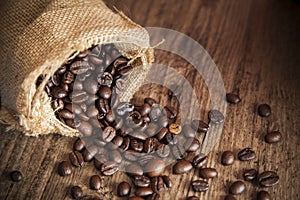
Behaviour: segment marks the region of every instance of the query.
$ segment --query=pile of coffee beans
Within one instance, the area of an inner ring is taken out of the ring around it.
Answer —
[[[68,126],[78,130],[82,136],[74,142],[73,151],[69,153],[69,161],[61,161],[58,166],[58,173],[62,176],[68,176],[74,171],[73,167],[81,168],[88,162],[92,161],[99,174],[90,176],[89,189],[99,191],[104,187],[103,179],[99,175],[110,176],[119,171],[125,171],[130,178],[131,182],[122,181],[118,184],[116,194],[121,197],[127,197],[133,200],[146,198],[152,200],[160,199],[160,192],[166,189],[171,188],[173,184],[171,178],[164,173],[169,160],[176,161],[172,168],[173,174],[178,175],[187,173],[193,169],[199,169],[199,175],[200,179],[191,181],[191,188],[196,192],[205,192],[210,188],[207,180],[218,176],[217,170],[206,166],[207,156],[199,153],[201,143],[197,138],[197,134],[206,133],[209,129],[209,125],[201,120],[194,120],[189,124],[182,125],[178,118],[178,109],[169,105],[160,106],[154,98],[145,98],[141,104],[135,106],[130,102],[119,102],[119,94],[126,90],[125,79],[131,72],[133,68],[128,59],[122,56],[113,44],[105,44],[95,46],[81,53],[58,69],[45,86],[45,91],[52,100],[52,106],[57,118]],[[259,185],[266,187],[277,184],[279,179],[276,173],[271,171],[264,172],[258,175],[255,169],[244,170],[244,177],[246,181],[258,180]],[[233,195],[242,194],[246,187],[244,181],[239,180],[231,184],[227,199],[235,199]],[[249,161],[256,158],[255,152],[250,148],[243,148],[236,157],[241,161]],[[211,110],[208,114],[209,122],[220,125],[225,119],[222,113],[217,110]],[[232,165],[236,159],[232,151],[225,151],[222,155],[222,165]],[[78,199],[85,197],[85,191],[79,186],[72,186],[70,192],[71,198]],[[265,138],[266,142],[275,143],[281,140],[281,132],[269,132]],[[268,117],[271,113],[270,105],[262,104],[258,109],[259,114],[264,117]],[[225,96],[229,103],[236,104],[242,100],[237,94],[230,93]],[[260,191],[257,196],[269,196],[265,191]],[[42,75],[35,84],[39,86],[43,79]],[[188,200],[195,200],[200,198],[191,195]]]

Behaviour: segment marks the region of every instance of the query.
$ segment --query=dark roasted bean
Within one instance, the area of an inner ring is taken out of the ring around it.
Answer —
[[[194,130],[196,131],[203,132],[207,132],[209,129],[209,125],[206,123],[200,120],[193,120],[191,125]]]
[[[126,196],[129,196],[131,191],[131,185],[127,182],[124,181],[120,183],[117,188],[117,192],[118,196],[122,197]]]
[[[126,126],[131,128],[135,128],[139,127],[142,123],[142,121],[140,113],[137,111],[133,111],[129,113],[125,121]]]
[[[271,200],[271,198],[270,194],[266,191],[262,190],[263,191],[259,191],[257,194],[257,200]]]
[[[169,176],[163,175],[162,178],[164,183],[167,188],[172,188],[173,185],[171,180]]]
[[[113,82],[113,78],[111,74],[107,72],[102,73],[104,74],[99,74],[97,78],[98,83],[102,86],[105,86],[110,87]]]
[[[200,154],[197,155],[193,158],[192,163],[195,168],[201,168],[206,164],[207,160],[207,156],[204,156],[206,155],[200,153]]]
[[[54,101],[53,99],[52,106],[53,110],[58,111],[62,109],[63,109],[64,105],[64,101],[61,99],[55,99]]]
[[[72,168],[71,164],[67,161],[63,161],[59,163],[58,168],[58,172],[60,176],[66,176],[71,175],[72,171]]]
[[[104,99],[110,99],[111,95],[112,95],[112,91],[109,87],[103,86],[101,88],[100,86],[99,92],[98,92],[100,97]]]
[[[192,162],[190,162],[186,160],[180,160],[182,161],[178,161],[173,167],[173,173],[176,174],[183,174],[189,172],[193,167],[191,163]]]
[[[95,157],[94,161],[94,165],[96,169],[100,170],[101,165],[106,162],[108,161],[105,155],[101,154],[97,154],[93,157]]]
[[[67,96],[67,91],[66,91],[63,89],[59,87],[52,87],[51,90],[52,95],[56,98],[59,99],[61,99]]]
[[[164,185],[163,180],[160,176],[158,177],[153,177],[150,182],[151,187],[153,191],[157,193],[163,190],[164,189]]]
[[[144,146],[143,142],[139,142],[138,140],[134,139],[133,138],[130,142],[130,148],[137,152],[141,152],[143,150],[143,146]]]
[[[82,152],[82,155],[85,162],[88,162],[92,160],[97,153],[98,149],[95,145],[93,145],[89,147]]]
[[[224,151],[222,155],[221,162],[223,165],[231,165],[233,164],[235,159],[234,156],[233,152],[231,151]]]
[[[130,135],[135,138],[141,140],[146,140],[148,136],[144,133],[140,131],[135,131],[130,134]]]
[[[98,83],[94,80],[92,78],[88,78],[84,81],[83,86],[84,90],[89,93],[91,94],[95,94],[97,93],[99,86],[98,88]]]
[[[209,185],[207,181],[201,180],[196,180],[191,182],[192,189],[196,192],[204,192],[208,190],[209,189]]]
[[[254,151],[250,148],[245,148],[241,150],[238,154],[238,156],[239,160],[243,161],[247,161],[255,159],[256,155]]]
[[[158,193],[154,193],[148,197],[147,200],[159,200],[160,199],[160,195]]]
[[[88,62],[84,61],[77,61],[73,62],[70,66],[70,71],[74,74],[81,74],[85,73],[91,68]]]
[[[236,195],[240,194],[244,192],[246,188],[245,183],[242,181],[236,181],[232,183],[229,189],[229,192],[232,194]]]
[[[177,109],[171,106],[165,106],[165,110],[168,118],[171,119],[175,119],[177,116]]]
[[[265,141],[268,143],[275,143],[280,142],[282,138],[282,134],[278,131],[271,131],[273,132],[268,132],[265,137]]]
[[[271,107],[267,104],[261,104],[260,106],[259,104],[258,111],[258,112],[261,117],[267,117],[271,115]]]
[[[152,98],[145,98],[144,101],[144,103],[146,103],[150,105],[151,106],[154,104],[156,104],[156,100],[155,100]]]
[[[105,114],[108,113],[110,109],[108,100],[106,99],[102,99],[102,98],[98,100],[98,105],[97,103],[100,112],[105,113]]]
[[[141,197],[145,197],[150,195],[153,194],[153,190],[150,188],[137,188],[135,192],[135,195]]]
[[[109,126],[105,128],[102,133],[102,139],[106,142],[110,142],[116,135],[116,131],[113,127]]]
[[[188,139],[184,144],[184,147],[188,147],[189,148],[185,151],[189,152],[193,152],[197,151],[200,147],[200,141],[196,138],[192,139],[192,137],[189,141]]]
[[[150,112],[149,115],[152,120],[156,122],[161,115],[163,115],[163,107],[161,105],[157,104],[153,104]]]
[[[75,141],[75,142],[73,146],[73,149],[76,151],[82,151],[84,149],[85,145],[85,141],[79,138]]]
[[[90,123],[83,121],[82,121],[79,126],[78,128],[79,132],[83,134],[83,135],[87,137],[92,135],[93,129],[92,125]]]
[[[141,175],[134,175],[136,176],[132,176],[132,180],[133,184],[137,187],[149,187],[150,185],[150,180],[147,176]]]
[[[65,73],[67,68],[65,67],[67,66],[62,66],[61,68],[60,66],[56,72],[57,74],[61,75]]]
[[[131,176],[139,175],[143,175],[143,169],[137,164],[128,164],[130,165],[126,165],[125,169],[127,174]]]
[[[91,189],[94,190],[99,190],[102,186],[102,180],[100,176],[98,175],[95,175],[91,176],[89,183]]]
[[[147,138],[144,144],[144,148],[143,148],[145,153],[150,153],[156,150],[158,144],[158,140],[155,138]]]
[[[112,161],[116,162],[117,163],[121,163],[122,161],[122,156],[118,150],[112,150],[114,151],[110,151],[108,154],[109,160]]]
[[[264,187],[270,187],[275,185],[278,184],[279,181],[279,177],[276,172],[272,171],[266,171],[260,174],[259,175],[257,179],[260,185]]]
[[[83,191],[81,187],[77,186],[73,186],[72,188],[71,186],[70,194],[71,192],[71,197],[74,199],[79,199],[83,197]]]
[[[167,116],[163,115],[164,116],[160,116],[158,119],[158,125],[161,127],[167,127],[168,125],[168,120]]]
[[[75,78],[74,74],[68,71],[66,72],[65,72],[62,78],[62,82],[66,84],[71,84],[74,80],[74,76]]]
[[[112,161],[109,161],[101,165],[100,170],[101,171],[103,175],[108,176],[110,176],[117,172],[119,169],[119,167],[117,163]]]
[[[74,151],[69,154],[69,158],[72,164],[77,167],[81,167],[83,165],[84,161],[83,157],[81,153],[77,151]]]
[[[227,102],[228,102],[232,104],[236,104],[240,102],[241,100],[241,98],[236,94],[232,93],[228,93],[227,92],[226,97]]]
[[[214,178],[218,176],[218,173],[216,169],[212,168],[203,168],[199,170],[199,177],[203,178],[204,179]]]
[[[178,144],[179,145],[175,145],[171,147],[171,150],[174,158],[177,159],[184,159],[182,158],[186,157],[187,154],[184,147],[182,145]]]
[[[256,169],[246,169],[245,171],[244,169],[243,177],[244,175],[244,180],[248,181],[252,181],[255,180],[256,176],[257,178],[257,173],[258,173]]]
[[[177,136],[173,134],[168,132],[165,136],[165,141],[166,139],[167,144],[174,145],[176,145],[178,142],[178,137],[175,137]]]
[[[23,176],[22,177],[22,173],[21,172],[16,170],[17,171],[14,171],[10,172],[10,177],[12,181],[17,182],[21,181]]]
[[[163,144],[159,144],[157,147],[156,152],[157,155],[162,158],[168,157],[170,153],[170,147],[167,145]]]
[[[215,124],[219,124],[225,121],[223,120],[225,119],[224,116],[220,111],[216,110],[211,110],[210,112],[209,110],[208,116],[211,123]]]
[[[83,103],[88,100],[89,96],[88,95],[85,91],[73,91],[73,93],[70,93],[69,96],[72,102],[72,103],[79,104]]]
[[[128,137],[124,137],[123,140],[123,142],[121,146],[119,147],[124,151],[125,151],[129,148],[130,144],[130,138]]]
[[[163,160],[159,159],[152,159],[154,160],[149,160],[145,166],[145,172],[147,172],[148,177],[152,177],[159,176],[164,172],[165,168],[165,164]]]
[[[168,129],[165,127],[163,127],[156,135],[156,137],[159,141],[163,139],[168,132]]]
[[[146,116],[150,113],[151,109],[151,106],[147,103],[145,103],[145,105],[144,103],[140,109],[140,112],[142,116]]]
[[[65,119],[74,119],[75,117],[75,116],[71,111],[64,109],[62,110],[61,110],[59,114],[60,116],[61,117]]]
[[[70,88],[73,90],[77,90],[78,91],[83,90],[83,83],[79,81],[75,81],[73,84],[73,87]]]

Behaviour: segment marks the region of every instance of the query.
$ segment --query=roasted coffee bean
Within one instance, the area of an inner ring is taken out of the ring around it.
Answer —
[[[261,104],[260,106],[259,104],[258,110],[258,114],[262,117],[267,117],[271,115],[271,107],[267,104]]]
[[[73,186],[72,188],[71,186],[70,194],[71,192],[71,197],[74,199],[81,199],[83,196],[83,191],[81,187],[77,186]]]
[[[13,182],[18,182],[22,180],[22,176],[23,177],[21,172],[16,170],[17,171],[13,171],[10,173],[10,177]]]
[[[212,168],[203,168],[199,170],[199,177],[203,178],[204,179],[214,178],[218,176],[218,173],[216,169]]]
[[[59,114],[60,116],[61,117],[65,119],[74,119],[75,117],[75,115],[70,111],[66,109],[62,109],[64,110],[61,110]]]
[[[89,118],[91,118],[96,117],[99,113],[98,109],[93,105],[89,106],[91,107],[88,107],[86,114]]]
[[[84,149],[85,145],[85,141],[79,138],[74,142],[73,149],[76,151],[82,151]]]
[[[200,198],[196,196],[190,196],[185,199],[187,200],[200,200]]]
[[[130,103],[126,102],[123,102],[121,103],[117,106],[116,113],[120,116],[126,115],[125,114],[133,111],[134,110],[134,106]]]
[[[215,124],[219,124],[225,121],[223,120],[225,119],[224,116],[220,111],[216,110],[211,110],[210,112],[209,110],[208,116],[211,123]]]
[[[81,153],[77,151],[74,151],[70,153],[69,156],[70,161],[73,165],[77,167],[81,167],[83,165],[84,161],[83,157]]]
[[[122,65],[125,66],[127,65],[128,61],[127,59],[123,57],[120,57],[118,58],[114,61],[113,66],[116,68]]]
[[[182,128],[180,124],[174,123],[169,125],[169,129],[170,133],[176,134],[176,135],[180,133],[181,133]]]
[[[141,166],[146,166],[144,165],[148,164],[148,162],[159,158],[155,155],[153,154],[146,154],[141,156],[140,156],[138,160],[138,161]]]
[[[227,102],[228,102],[232,104],[236,104],[240,102],[241,100],[241,98],[236,94],[232,93],[228,93],[227,92],[226,97]]]
[[[163,180],[160,176],[158,177],[153,177],[150,182],[151,187],[153,191],[157,193],[163,190],[164,188],[164,184]]]
[[[65,109],[66,109],[72,112],[76,115],[78,115],[82,113],[82,109],[79,105],[75,104],[67,104],[65,105]]]
[[[178,144],[179,145],[175,145],[171,147],[171,150],[174,158],[177,159],[184,159],[182,158],[186,157],[187,154],[184,147],[182,145]]]
[[[130,135],[135,138],[141,140],[146,140],[148,137],[146,134],[140,131],[135,131],[130,134]]]
[[[88,137],[92,135],[93,130],[93,126],[89,123],[85,121],[82,121],[79,126],[78,128],[79,132],[83,134],[84,136]]]
[[[89,186],[90,184],[90,189],[95,190],[99,190],[102,186],[102,180],[100,176],[98,175],[94,175],[90,177]]]
[[[196,138],[192,139],[192,137],[189,141],[188,139],[184,144],[184,147],[188,147],[189,148],[185,151],[189,152],[193,152],[197,151],[200,147],[200,145],[201,145],[199,140]]]
[[[72,171],[72,168],[71,164],[67,161],[63,161],[59,163],[58,168],[58,172],[60,176],[66,176],[71,175]]]
[[[60,66],[56,72],[57,74],[61,75],[65,73],[67,68],[65,67],[67,66],[62,66],[61,68]]]
[[[150,185],[150,180],[147,176],[141,175],[135,175],[131,177],[132,179],[133,184],[137,187],[149,187]]]
[[[62,89],[68,92],[69,90],[69,85],[64,83],[61,83],[60,86]]]
[[[72,73],[78,75],[76,74],[81,74],[85,73],[91,68],[88,62],[84,61],[76,61],[72,63],[71,62],[70,69],[70,70]]]
[[[206,155],[200,153],[200,154],[197,155],[193,158],[192,163],[195,168],[201,168],[206,164],[207,160],[207,156],[204,156]]]
[[[159,157],[164,158],[168,157],[170,153],[170,147],[167,145],[163,144],[159,144],[156,149],[156,153]]]
[[[209,185],[207,181],[201,180],[196,180],[191,182],[192,189],[196,192],[204,192],[208,190],[209,189]]]
[[[272,171],[266,171],[260,174],[259,175],[257,179],[260,185],[264,187],[270,187],[275,185],[279,183],[279,177],[276,172]]]
[[[129,74],[133,68],[131,65],[120,65],[116,67],[116,70],[119,75],[125,76]]]
[[[118,150],[112,150],[114,151],[110,151],[108,154],[108,157],[110,161],[113,161],[117,163],[121,163],[122,161],[122,156]]]
[[[173,174],[183,174],[189,172],[193,167],[191,163],[192,162],[190,162],[186,160],[180,160],[182,161],[178,161],[173,167]]]
[[[101,165],[100,170],[101,171],[103,175],[108,176],[110,176],[117,172],[119,169],[119,167],[117,163],[112,161],[109,161]]]
[[[188,126],[187,124],[183,126],[182,129],[183,135],[188,138],[194,138],[195,136],[196,131],[189,125]]]
[[[63,89],[59,87],[52,87],[51,90],[52,95],[56,98],[59,99],[61,99],[67,96],[67,91],[66,91]]]
[[[125,170],[128,175],[130,176],[143,175],[143,169],[137,164],[129,164],[125,166]]]
[[[243,177],[244,175],[244,180],[248,181],[252,181],[255,180],[256,176],[257,178],[257,173],[258,173],[256,169],[246,169],[245,171],[244,169]]]
[[[160,199],[160,195],[158,193],[154,193],[148,197],[147,200],[159,200]]]
[[[141,197],[145,197],[150,195],[153,194],[153,190],[150,188],[137,188],[135,192],[135,195]]]
[[[111,123],[115,121],[115,115],[113,110],[111,110],[106,114],[105,119],[107,122]],[[115,128],[117,128],[116,126]]]
[[[199,120],[193,120],[191,126],[195,131],[204,132],[208,132],[209,128],[209,125],[203,121]]]
[[[95,94],[97,93],[99,86],[98,88],[98,83],[94,80],[92,78],[88,78],[84,81],[83,86],[84,90],[89,93],[91,94]]]
[[[76,56],[79,58],[83,58],[89,55],[90,54],[90,50],[88,49],[86,50],[81,52]]]
[[[245,183],[242,181],[236,181],[232,183],[229,189],[229,192],[232,194],[236,195],[240,194],[244,192],[246,188]]]
[[[51,78],[51,80],[53,84],[53,85],[58,86],[60,85],[60,80],[61,82],[60,77],[58,74],[54,74]]]
[[[164,183],[167,188],[172,188],[173,184],[169,176],[163,175],[162,178]]]
[[[129,113],[125,121],[126,126],[131,128],[135,128],[139,127],[142,123],[142,121],[140,113],[137,111],[133,111]]]
[[[151,106],[154,104],[156,104],[156,100],[155,100],[152,98],[145,98],[144,101],[144,103],[146,103],[150,105]]]
[[[112,64],[112,59],[110,55],[108,54],[106,54],[105,58],[104,62],[105,61],[104,65],[107,66],[107,70],[110,72],[109,68],[110,69],[111,69],[110,66],[111,62]],[[114,73],[110,73],[113,75],[114,75]]]
[[[139,156],[139,152],[137,152],[133,150],[128,150],[124,152],[123,153],[123,157],[128,161],[132,161],[130,162],[137,161]]]
[[[257,200],[271,200],[271,198],[270,194],[266,191],[262,190],[263,191],[259,191],[257,194]]]
[[[83,103],[88,100],[89,96],[88,96],[87,92],[83,91],[73,91],[73,92],[69,94],[70,100],[71,98],[72,103],[79,104]]]
[[[96,169],[100,170],[101,165],[106,162],[108,161],[105,155],[101,154],[97,154],[93,157],[95,157],[94,161],[94,165]]]
[[[176,145],[178,142],[178,137],[177,136],[173,134],[168,132],[165,136],[165,141],[166,139],[167,144],[174,145]]]
[[[91,146],[87,148],[89,149],[85,149],[82,153],[83,158],[85,162],[88,162],[92,160],[97,153],[98,152],[98,148],[94,145]]]
[[[146,116],[150,113],[151,109],[151,108],[150,104],[146,103],[145,104],[144,103],[140,109],[140,113],[142,116]]]
[[[222,155],[221,162],[222,164],[228,166],[226,165],[231,165],[233,164],[235,159],[234,156],[233,152],[231,151],[224,151]]]
[[[73,87],[70,88],[73,90],[77,90],[78,91],[83,90],[83,83],[79,81],[75,81],[73,84]]]
[[[229,194],[225,196],[224,200],[236,200],[236,198],[231,194]]]
[[[241,150],[238,154],[238,156],[239,160],[243,161],[247,161],[255,159],[256,155],[254,151],[250,148],[245,148]]]
[[[278,131],[274,131],[267,133],[265,137],[265,141],[268,143],[275,143],[280,142],[282,138],[282,134]]]
[[[68,71],[66,71],[63,76],[62,78],[62,82],[66,84],[70,84],[74,81],[74,77],[75,77],[73,73]]]
[[[94,65],[98,66],[103,64],[103,58],[99,58],[98,56],[90,55],[89,57],[89,61],[93,63]]]
[[[111,87],[112,83],[113,83],[113,79],[112,75],[108,72],[104,72],[104,73],[98,75],[97,80],[100,85],[103,86]]]
[[[130,196],[128,200],[144,200],[144,198],[139,197],[135,196],[131,196],[131,198]]]
[[[131,191],[131,185],[127,182],[124,181],[120,183],[117,188],[117,192],[118,196],[122,197],[126,196],[129,196]]]
[[[148,177],[154,177],[159,176],[164,172],[165,168],[165,164],[163,160],[159,159],[152,159],[154,160],[149,160],[145,166],[145,172],[147,172]]]
[[[99,109],[102,113],[106,113],[105,114],[109,112],[110,109],[108,100],[106,99],[101,99],[103,98],[99,99],[97,104]]]
[[[123,142],[121,146],[119,147],[124,151],[125,151],[129,148],[130,144],[130,138],[128,137],[124,137],[123,140]]]
[[[156,150],[158,144],[158,140],[155,138],[147,138],[144,144],[144,148],[143,148],[145,153],[150,153]]]
[[[141,152],[143,149],[143,144],[144,146],[143,142],[139,142],[138,140],[134,139],[133,138],[130,142],[130,148],[137,152]]]
[[[159,141],[163,139],[168,132],[168,129],[165,127],[163,127],[156,135],[156,137]]]
[[[123,137],[119,136],[115,136],[111,142],[113,144],[118,147],[120,147],[122,145],[123,141]]]
[[[112,94],[112,90],[108,87],[104,86],[101,86],[99,90],[99,96],[104,99],[110,99],[110,98]]]
[[[146,131],[145,131],[148,136],[151,137],[157,134],[157,132],[159,129],[158,125],[154,123],[150,123],[147,128]]]
[[[55,99],[54,101],[53,99],[52,106],[53,110],[58,111],[62,109],[63,109],[64,105],[64,101],[61,99]]]
[[[177,116],[177,109],[171,106],[165,106],[164,108],[166,112],[168,118],[171,119],[175,119]]]
[[[161,105],[157,104],[153,104],[151,108],[151,110],[149,114],[150,118],[155,122],[157,121],[159,117],[163,115],[163,107]]]
[[[65,119],[64,122],[65,120],[65,124],[72,128],[76,129],[80,124],[79,120],[78,122],[79,122],[77,126],[74,121],[75,120],[69,119]]]
[[[113,127],[109,126],[108,126],[103,130],[102,135],[102,139],[106,142],[110,142],[116,135],[116,131]]]

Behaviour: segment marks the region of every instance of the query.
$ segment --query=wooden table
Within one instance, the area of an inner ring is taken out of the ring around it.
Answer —
[[[214,60],[222,76],[226,91],[232,91],[238,93],[243,100],[240,104],[227,107],[227,115],[223,135],[209,156],[208,166],[217,168],[219,176],[213,180],[209,180],[210,188],[206,193],[194,193],[189,186],[191,179],[198,179],[197,170],[181,176],[171,175],[174,185],[172,189],[162,192],[162,199],[178,199],[182,200],[189,195],[196,195],[204,199],[223,199],[228,192],[229,184],[238,179],[242,179],[242,169],[252,167],[257,169],[261,172],[265,170],[275,170],[281,178],[279,184],[270,188],[265,188],[274,199],[281,199],[293,200],[300,199],[300,172],[299,142],[300,102],[300,67],[300,38],[300,5],[291,0],[281,1],[269,0],[246,0],[242,1],[230,0],[223,1],[217,0],[193,0],[189,1],[161,0],[144,1],[128,0],[123,1],[119,0],[108,3],[123,11],[136,22],[143,26],[168,28],[184,33],[197,41],[204,47]],[[57,162],[68,158],[67,154],[71,151],[74,138],[68,138],[57,135],[49,135],[37,138],[27,137],[15,131],[5,132],[1,126],[0,141],[0,199],[69,199],[69,189],[71,185],[80,185],[84,187],[85,193],[96,194],[87,189],[89,177],[97,172],[90,164],[82,169],[76,169],[71,177],[63,178],[57,174]],[[158,52],[156,62],[165,64],[172,67],[185,77],[194,87],[200,98],[200,111],[205,120],[210,107],[210,97],[203,79],[193,71],[193,67],[182,59],[175,56],[165,56],[164,52]],[[254,161],[245,162],[237,161],[231,166],[224,167],[220,163],[221,153],[226,150],[231,150],[236,153],[243,147],[252,147],[258,155]],[[177,100],[168,99],[166,95],[167,89],[161,86],[153,85],[146,85],[135,95],[136,101],[147,96],[156,97],[163,104],[177,105]],[[277,144],[268,144],[264,142],[264,136],[267,132],[277,129],[283,133],[283,141]],[[261,189],[257,184],[246,182],[247,190],[236,199],[255,199],[256,192]],[[111,190],[115,193],[117,184],[123,180],[129,180],[126,175],[119,173],[111,178],[104,178],[109,187],[104,190]],[[272,115],[267,118],[258,117],[256,110],[259,103],[269,103],[272,108]],[[9,179],[9,172],[16,169],[22,171],[24,177],[20,183],[12,183]]]

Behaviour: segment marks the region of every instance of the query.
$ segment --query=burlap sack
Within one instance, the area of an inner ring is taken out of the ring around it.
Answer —
[[[72,56],[75,57],[79,52],[89,48],[97,44],[114,43],[123,55],[132,60],[135,66],[142,64],[142,68],[134,69],[130,76],[125,80],[128,88],[121,96],[121,101],[128,101],[142,83],[149,69],[149,65],[153,60],[153,51],[150,47],[149,40],[149,36],[145,29],[133,22],[120,12],[114,13],[100,0],[13,0],[0,3],[1,9],[0,15],[1,19],[0,27],[1,43],[0,54],[1,72],[0,79],[1,99],[0,122],[10,125],[8,127],[20,130],[27,135],[36,136],[42,134],[57,132],[67,136],[74,136],[79,134],[78,131],[66,126],[57,119],[50,104],[51,100],[44,91],[45,84],[58,68]],[[46,77],[41,85],[36,89],[36,79],[42,74]]]

